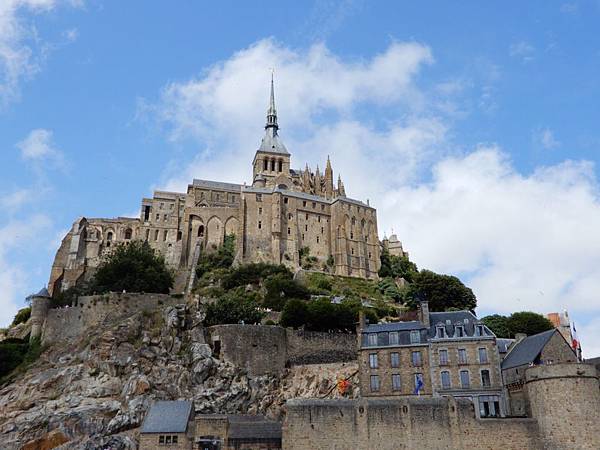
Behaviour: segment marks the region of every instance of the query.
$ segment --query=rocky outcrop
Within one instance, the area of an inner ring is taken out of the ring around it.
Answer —
[[[203,328],[192,325],[199,322],[198,317],[183,304],[151,312],[140,312],[114,323],[103,323],[89,330],[85,338],[75,342],[57,342],[43,352],[39,360],[14,382],[0,389],[0,440],[3,450],[27,448],[94,449],[137,449],[137,431],[151,403],[159,399],[192,399],[197,411],[203,413],[237,413],[262,414],[281,419],[285,402],[288,398],[338,396],[335,383],[339,376],[348,376],[356,371],[356,362],[293,367],[285,370],[282,376],[250,376],[242,369],[214,357],[210,346],[206,344]]]

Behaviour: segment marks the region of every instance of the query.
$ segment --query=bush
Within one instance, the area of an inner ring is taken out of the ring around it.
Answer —
[[[403,299],[402,291],[398,287],[393,279],[388,277],[383,279],[379,281],[378,286],[379,289],[384,296],[392,300],[397,303],[402,301]]]
[[[517,333],[523,333],[529,336],[553,329],[553,324],[545,317],[539,314],[532,312],[516,312],[507,317],[496,314],[482,318],[482,322],[492,330],[497,337],[504,338],[514,338]]]
[[[291,277],[291,274],[282,274],[280,273],[267,277],[264,282],[266,290],[265,297],[263,303],[265,307],[278,311],[282,310],[287,300],[291,298],[302,299],[308,299],[310,296],[308,289],[303,285],[299,283]]]
[[[245,293],[242,288],[238,290],[231,292],[217,300],[215,303],[208,305],[207,312],[204,322],[204,326],[210,326],[222,324],[235,324],[239,323],[252,324],[259,324],[265,314],[258,310],[258,304],[255,293]]]
[[[86,295],[90,295],[94,293],[93,288],[90,283],[82,282],[63,291],[55,292],[51,300],[50,307],[53,308],[58,308],[66,306],[70,306],[74,304],[78,297]]]
[[[31,307],[28,306],[19,310],[15,316],[12,323],[12,326],[15,326],[19,324],[24,323],[28,321],[31,315]]]
[[[0,380],[5,381],[8,375],[20,366],[26,366],[34,362],[39,356],[41,352],[41,347],[39,339],[35,339],[30,343],[24,340],[14,338],[10,338],[0,342]]]
[[[430,311],[446,311],[453,307],[459,310],[474,310],[477,304],[477,300],[472,290],[464,285],[457,277],[448,275],[441,275],[428,270],[422,270],[413,276],[413,281],[408,287],[405,292],[404,301],[409,307],[414,308],[418,306],[419,301],[428,300]]]
[[[418,274],[418,267],[405,256],[400,256],[390,255],[388,250],[384,248],[380,256],[381,266],[379,272],[379,276],[383,278],[388,277],[396,278],[400,277],[404,278],[407,282],[412,282],[415,275]]]
[[[286,303],[281,315],[280,324],[285,327],[299,328],[306,325],[309,321],[308,303],[304,301],[295,299],[291,299]]]
[[[94,276],[91,289],[98,293],[102,293],[111,291],[118,292],[124,291],[131,292],[168,293],[173,284],[173,275],[166,265],[162,256],[154,251],[146,241],[133,241],[127,245],[120,244],[102,261]]]
[[[276,265],[264,263],[254,263],[250,264],[242,265],[232,269],[222,277],[222,287],[227,290],[229,290],[239,286],[244,286],[250,284],[259,284],[262,280],[271,275],[279,274],[292,276],[291,272],[284,265]]]
[[[196,274],[198,278],[201,278],[205,273],[215,269],[229,268],[233,263],[235,256],[235,234],[225,235],[223,244],[218,248],[216,252],[210,253],[202,253],[198,261],[196,268]]]

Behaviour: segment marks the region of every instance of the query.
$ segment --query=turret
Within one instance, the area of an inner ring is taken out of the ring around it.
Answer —
[[[50,306],[51,298],[45,286],[37,294],[33,294],[26,298],[31,302],[31,324],[30,341],[33,341],[34,339],[41,338],[48,311]]]
[[[330,161],[329,157],[328,155],[324,177],[324,184],[325,184],[324,188],[325,194],[327,198],[332,198],[334,189],[333,184],[333,172]]]
[[[338,176],[338,185],[337,192],[338,196],[342,197],[346,197],[346,194],[344,185],[341,179],[341,176]]]

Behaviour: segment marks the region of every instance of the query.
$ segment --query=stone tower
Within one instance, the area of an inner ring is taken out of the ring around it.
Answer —
[[[30,342],[37,338],[41,338],[48,311],[50,306],[51,298],[47,289],[44,287],[39,292],[28,297],[31,303],[31,318],[30,318],[32,326],[30,334]]]

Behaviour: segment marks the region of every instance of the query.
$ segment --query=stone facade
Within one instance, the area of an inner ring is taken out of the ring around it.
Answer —
[[[594,366],[570,363],[528,368],[526,374],[526,389],[532,400],[532,418],[478,418],[473,403],[465,399],[450,397],[408,397],[366,398],[355,400],[293,400],[286,403],[287,412],[283,428],[283,449],[290,450],[310,448],[316,450],[334,449],[429,450],[487,450],[501,448],[505,450],[583,450],[600,448],[600,426],[595,415],[600,402],[597,375]]]
[[[348,198],[341,177],[335,186],[332,166],[328,158],[323,174],[318,167],[314,172],[307,166],[302,170],[291,168],[291,156],[279,138],[273,95],[265,128],[265,135],[252,163],[253,176],[251,185],[219,182],[194,179],[185,193],[155,191],[153,198],[143,198],[139,218],[96,219],[79,218],[64,238],[54,260],[48,287],[51,294],[58,289],[66,289],[90,277],[101,258],[116,244],[138,239],[145,240],[163,255],[170,266],[188,274],[195,265],[201,252],[212,251],[222,243],[226,235],[236,235],[236,262],[267,262],[285,265],[296,271],[302,264],[299,250],[306,249],[316,260],[311,268],[341,275],[376,279],[380,264],[380,243],[378,239],[376,210],[366,203]],[[182,292],[190,276],[181,278],[178,287]]]
[[[195,448],[202,450],[281,450],[281,423],[270,420],[263,416],[256,415],[197,414],[195,420]]]
[[[271,374],[275,375],[279,374],[287,367],[298,364],[321,364],[350,361],[356,359],[356,336],[344,333],[331,333],[309,332],[284,328],[277,326],[247,325],[232,324],[209,327],[210,340],[214,356],[244,369],[252,376]]]
[[[418,320],[413,321],[371,325],[361,324],[358,331],[360,348],[359,355],[360,378],[363,396],[378,397],[417,395],[434,396],[449,396],[472,399],[477,406],[478,414],[483,417],[505,415],[499,355],[494,334],[469,311],[430,313],[426,302],[422,302]]]
[[[140,436],[140,441],[139,448],[146,450],[162,450],[166,449],[173,450],[191,450],[194,448],[191,436],[186,433],[142,433]]]

